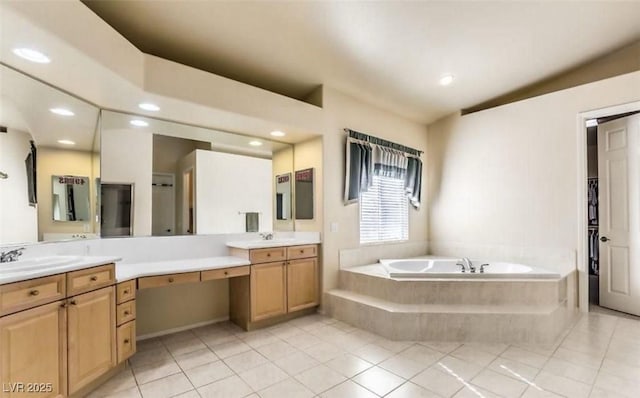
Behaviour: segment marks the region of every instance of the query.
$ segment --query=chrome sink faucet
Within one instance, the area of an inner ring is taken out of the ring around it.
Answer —
[[[260,237],[264,240],[272,240],[274,238],[274,234],[272,233],[259,233]]]
[[[4,263],[17,261],[19,256],[23,254],[24,247],[16,249],[15,249],[5,252],[0,253],[0,263]]]

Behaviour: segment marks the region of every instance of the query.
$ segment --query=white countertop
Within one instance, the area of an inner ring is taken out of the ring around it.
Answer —
[[[39,258],[19,260],[19,261],[0,264],[0,285],[3,284],[68,272],[116,262],[121,260],[121,258],[112,256],[48,256]]]
[[[137,263],[116,263],[116,276],[117,282],[120,282],[140,277],[161,275],[175,273],[193,272],[233,267],[249,265],[250,261],[238,257],[228,256],[223,256],[219,257],[197,258],[165,261]]]
[[[250,249],[269,248],[274,247],[295,246],[302,245],[319,244],[321,240],[317,239],[286,238],[281,239],[265,240],[255,240],[237,241],[227,242],[226,246],[235,248],[244,249]]]

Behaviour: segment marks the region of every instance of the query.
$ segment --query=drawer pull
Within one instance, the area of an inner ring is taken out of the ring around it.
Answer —
[[[224,271],[224,275],[228,275],[228,271]]]
[[[98,280],[98,277],[96,276],[91,276],[90,279],[90,281],[94,282]]]
[[[30,296],[37,296],[39,295],[39,291],[37,290],[31,290],[29,293]]]
[[[71,300],[70,303],[72,305],[76,305],[76,301],[75,300]]]
[[[300,253],[303,254],[304,252],[304,250],[300,250]]]
[[[124,289],[123,294],[129,294],[129,290],[127,290],[129,289],[125,290]]]
[[[170,277],[169,279],[168,277],[168,282],[171,283],[175,282],[174,281],[174,278]]]
[[[129,311],[124,311],[124,315],[127,316],[130,314]]]
[[[267,257],[270,257],[271,255],[271,253],[267,253]]]
[[[124,344],[128,344],[130,340],[128,339],[124,339]]]
[[[66,308],[67,307],[67,303],[63,303],[59,306],[62,308]]]

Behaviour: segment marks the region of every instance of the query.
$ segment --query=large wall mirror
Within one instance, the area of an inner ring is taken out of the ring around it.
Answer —
[[[99,232],[96,214],[97,200],[97,180],[100,176],[99,108],[10,68],[0,64],[0,244],[24,243],[51,240],[89,238],[97,236]]]
[[[279,231],[293,230],[292,216],[279,217],[285,213],[278,212],[278,203],[286,203],[290,212],[292,200],[291,188],[287,191],[277,185],[277,177],[293,171],[293,150],[292,145],[264,139],[134,115],[110,111],[101,111],[102,163],[101,183],[103,188],[101,206],[104,214],[124,214],[131,225],[119,225],[126,234],[103,233],[104,236],[151,236]],[[106,198],[105,186],[115,184],[131,186],[131,196],[121,202]]]

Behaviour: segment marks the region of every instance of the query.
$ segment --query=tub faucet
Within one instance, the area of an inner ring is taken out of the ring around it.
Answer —
[[[472,262],[469,258],[463,257],[460,261],[460,262],[456,264],[462,267],[462,272],[466,272],[468,269],[471,273],[475,273],[476,269]]]
[[[0,263],[4,263],[17,261],[19,256],[23,254],[24,247],[23,247],[21,248],[20,248],[0,253]]]

